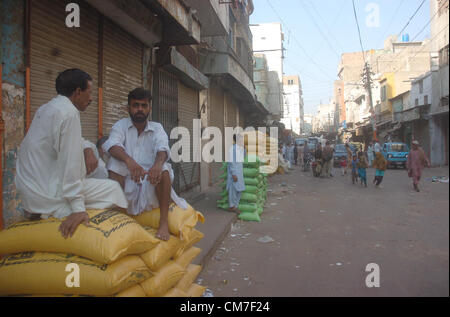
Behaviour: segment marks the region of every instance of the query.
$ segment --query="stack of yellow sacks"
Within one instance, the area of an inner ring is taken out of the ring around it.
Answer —
[[[247,155],[256,155],[264,165],[260,167],[260,172],[269,175],[273,174],[277,171],[278,167],[278,140],[267,136],[263,133],[259,131],[254,131],[250,132],[243,132],[244,140],[244,145],[247,151]]]
[[[0,232],[0,277],[0,296],[131,296],[135,297],[174,296],[180,297],[201,296],[206,289],[193,283],[202,267],[191,265],[192,260],[201,252],[193,245],[203,238],[203,234],[195,229],[196,223],[205,221],[203,215],[191,208],[184,210],[172,204],[169,210],[169,228],[171,235],[169,241],[161,241],[154,236],[159,225],[160,213],[159,209],[145,212],[139,216],[132,218],[117,210],[88,210],[90,220],[88,225],[80,225],[72,238],[64,239],[58,229],[64,219],[60,220],[52,218],[45,220],[18,223]]]

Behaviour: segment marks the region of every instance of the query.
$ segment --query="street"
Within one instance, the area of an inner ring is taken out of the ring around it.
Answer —
[[[415,192],[405,170],[388,169],[380,189],[376,189],[371,183],[374,176],[374,169],[368,169],[368,189],[351,183],[351,176],[341,176],[340,171],[334,168],[335,177],[328,179],[313,178],[310,172],[305,174],[297,167],[290,174],[269,176],[269,194],[261,223],[237,221],[199,276],[198,282],[208,287],[215,297],[257,297],[352,296],[449,296],[449,183],[432,183],[431,176],[448,176],[448,168],[425,169],[421,184],[421,193]],[[371,272],[365,272],[368,263],[376,263],[379,267],[380,287],[367,288],[365,279]]]

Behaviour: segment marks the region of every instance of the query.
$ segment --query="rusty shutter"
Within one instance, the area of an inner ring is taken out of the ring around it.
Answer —
[[[103,117],[103,131],[104,135],[109,134],[112,126],[121,119],[129,116],[127,109],[128,95],[130,91],[143,85],[143,55],[144,45],[139,41],[115,24],[106,18],[104,22],[103,33],[104,82],[103,87],[104,94]]]
[[[224,141],[224,104],[224,100],[225,96],[223,91],[219,85],[212,83],[210,86],[210,121],[209,126],[213,126],[219,128],[222,133],[222,144]],[[219,178],[222,173],[220,169],[223,163],[219,162],[211,162],[210,165],[211,174],[210,172],[211,181],[213,184],[219,181]],[[223,151],[222,162],[224,159],[224,153]],[[224,143],[222,146],[222,152],[224,149]]]
[[[161,69],[154,72],[153,91],[152,116],[152,120],[162,124],[169,138],[169,142],[170,148],[177,140],[170,140],[170,134],[172,129],[178,126],[178,80],[176,76]],[[179,163],[175,163],[171,162],[174,173],[173,189],[178,193],[180,192],[179,175]]]
[[[178,91],[179,95],[178,100],[178,116],[179,120],[178,122],[180,127],[184,127],[188,129],[191,137],[183,140],[183,147],[186,147],[190,149],[190,162],[180,162],[179,175],[180,191],[186,191],[199,184],[200,180],[200,163],[196,162],[193,162],[193,153],[200,151],[200,148],[194,148],[193,139],[193,120],[198,118],[199,93],[198,91],[188,87],[181,83],[180,82]]]
[[[31,6],[30,61],[31,65],[30,70],[31,92],[30,102],[32,119],[38,108],[56,96],[55,83],[56,78],[61,71],[71,68],[78,68],[90,74],[93,79],[92,96],[92,102],[85,112],[81,112],[81,123],[83,136],[91,141],[96,142],[98,131],[98,28],[99,15],[96,10],[83,2],[79,2],[81,28],[68,28],[65,24],[67,13],[65,9],[67,3],[72,1],[48,0],[31,0]]]

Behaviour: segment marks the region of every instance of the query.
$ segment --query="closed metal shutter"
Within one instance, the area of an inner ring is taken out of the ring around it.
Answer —
[[[143,55],[144,45],[132,36],[109,20],[105,18],[103,36],[104,78],[103,90],[104,94],[103,117],[103,132],[105,135],[109,134],[112,126],[121,119],[129,116],[127,109],[128,95],[130,91],[143,85]]]
[[[78,68],[90,74],[93,79],[92,96],[92,101],[87,110],[81,113],[81,123],[83,136],[92,142],[96,142],[98,131],[98,28],[99,15],[97,11],[83,2],[79,1],[81,28],[68,28],[65,24],[67,13],[65,9],[67,3],[72,1],[50,0],[31,0],[31,31],[30,35],[31,45],[30,64],[31,98],[31,119],[38,108],[56,96],[55,81],[61,71],[71,68]]]
[[[190,138],[183,140],[183,146],[190,149],[190,162],[180,162],[180,169],[179,178],[180,186],[180,192],[185,191],[199,184],[200,180],[200,163],[196,162],[193,162],[193,154],[201,150],[198,146],[194,149],[193,136],[193,120],[198,118],[199,92],[196,90],[190,88],[179,82],[178,91],[179,95],[178,100],[178,110],[179,126],[187,128],[190,134]]]
[[[169,142],[170,148],[177,140],[170,140],[170,133],[172,129],[178,126],[178,79],[174,75],[159,68],[154,75],[154,90],[152,120],[162,124],[169,138]],[[171,162],[174,173],[173,189],[178,193],[180,192],[179,175],[179,164]]]
[[[224,133],[224,98],[225,98],[223,90],[216,84],[210,84],[210,126],[216,127],[220,129],[222,133],[222,144],[224,141],[223,137]],[[220,169],[223,163],[220,162],[210,162],[211,172],[211,180],[213,184],[219,181],[219,178],[222,173]],[[224,153],[223,151],[222,162],[224,159]],[[222,152],[224,149],[224,143],[222,146]]]

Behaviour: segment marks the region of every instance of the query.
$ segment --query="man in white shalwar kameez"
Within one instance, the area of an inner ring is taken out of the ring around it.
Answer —
[[[168,161],[170,157],[170,151],[167,134],[160,123],[148,121],[151,108],[151,93],[143,88],[138,88],[129,93],[128,100],[128,109],[130,117],[120,120],[113,126],[108,139],[102,146],[105,153],[109,153],[111,156],[107,164],[110,178],[118,181],[124,189],[129,205],[128,214],[137,215],[145,211],[160,207],[160,226],[157,232],[156,237],[164,241],[168,240],[170,236],[168,226],[168,208],[171,200],[183,209],[187,209],[188,205],[185,200],[177,196],[172,187],[174,176],[172,168]]]
[[[116,205],[122,208],[127,208],[127,201],[118,183],[108,179],[87,179],[86,174],[95,170],[96,166],[95,158],[86,145],[81,134],[80,111],[85,111],[91,101],[92,78],[86,73],[77,69],[70,69],[61,73],[56,80],[56,88],[58,96],[38,109],[30,127],[20,147],[16,164],[17,174],[15,180],[16,186],[21,196],[23,206],[26,212],[42,218],[54,217],[59,218],[66,218],[62,223],[59,229],[65,238],[72,236],[79,224],[83,223],[87,224],[89,219],[86,209],[100,209],[109,208]]]
[[[245,191],[245,186],[243,170],[243,165],[245,154],[245,150],[242,146],[242,137],[240,134],[237,138],[234,134],[233,137],[234,144],[229,148],[228,157],[229,162],[227,164],[227,189],[229,193],[229,205],[230,211],[234,211],[240,213],[239,209],[239,205],[242,192]]]

